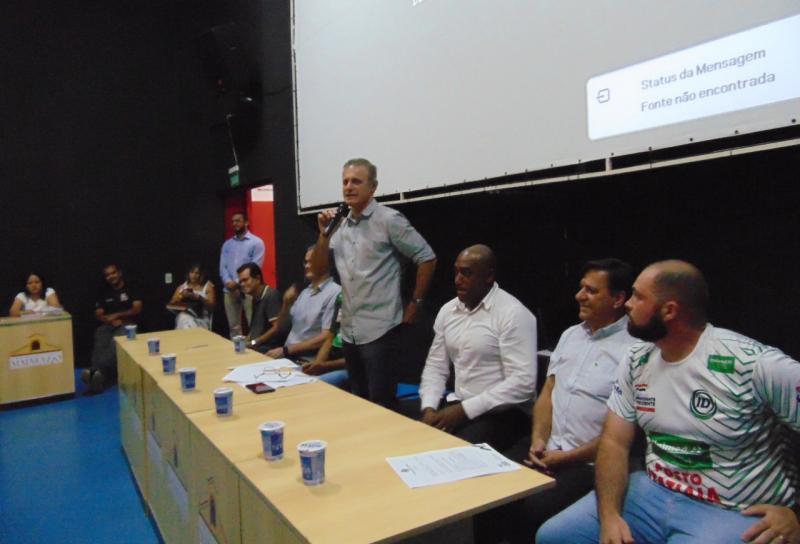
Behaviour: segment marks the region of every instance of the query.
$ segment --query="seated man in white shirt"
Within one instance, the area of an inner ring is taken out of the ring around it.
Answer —
[[[419,389],[423,422],[456,435],[472,443],[487,442],[499,451],[510,447],[528,431],[530,423],[530,407],[535,394],[537,338],[536,318],[520,301],[500,288],[495,281],[496,266],[493,252],[486,245],[475,245],[462,251],[455,261],[455,283],[457,297],[444,305],[438,313],[434,326],[435,336],[426,361]],[[455,392],[447,397],[444,406],[439,407],[453,363],[455,371]]]
[[[575,296],[582,322],[565,330],[551,356],[546,380],[534,407],[533,428],[526,464],[556,478],[556,486],[528,498],[516,513],[516,520],[504,526],[512,526],[515,534],[508,537],[511,542],[531,542],[538,527],[548,519],[582,497],[593,488],[594,480],[593,464],[606,412],[605,405],[613,386],[618,366],[635,340],[628,334],[625,302],[630,294],[633,277],[631,266],[617,259],[592,260],[584,265],[578,292]]]

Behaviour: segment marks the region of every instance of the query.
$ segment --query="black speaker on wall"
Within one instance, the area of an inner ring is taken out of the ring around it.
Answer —
[[[229,131],[237,157],[241,159],[252,152],[261,131],[261,103],[263,92],[260,79],[251,58],[242,43],[240,30],[235,22],[231,22],[213,27],[196,38],[196,45],[209,86],[220,101],[222,112],[225,117],[224,124]]]
[[[238,33],[236,23],[231,22],[213,27],[199,36],[196,40],[196,46],[210,87],[221,96],[232,92],[235,93],[245,87],[248,79],[248,66]]]

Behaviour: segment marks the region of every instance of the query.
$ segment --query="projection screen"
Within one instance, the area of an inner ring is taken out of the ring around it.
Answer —
[[[293,2],[293,37],[298,207],[302,212],[341,200],[341,164],[350,157],[367,157],[378,166],[379,194],[403,193],[446,186],[458,191],[458,184],[638,152],[787,126],[796,122],[800,108],[800,6],[796,0],[669,0],[577,0],[523,1],[499,0],[304,0]]]

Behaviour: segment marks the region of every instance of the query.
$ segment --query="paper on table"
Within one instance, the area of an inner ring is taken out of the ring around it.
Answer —
[[[499,453],[487,444],[483,443],[469,446],[425,452],[406,456],[386,458],[388,463],[409,487],[414,488],[440,484],[491,474],[514,471],[520,469],[519,465],[511,461]]]
[[[235,368],[223,378],[223,381],[237,383],[244,387],[249,384],[258,383],[263,383],[275,388],[286,387],[303,384],[315,381],[315,378],[305,375],[299,370],[300,366],[288,359],[278,359],[259,362],[241,366]]]

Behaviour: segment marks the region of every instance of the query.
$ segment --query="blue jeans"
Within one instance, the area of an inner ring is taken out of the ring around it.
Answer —
[[[689,544],[701,542],[705,544],[728,544],[742,542],[739,535],[759,521],[760,517],[747,517],[734,510],[730,510],[690,498],[682,493],[670,490],[650,480],[643,471],[630,474],[622,516],[627,523],[637,544]],[[597,544],[600,534],[595,492],[593,491],[543,525],[536,535],[536,544],[585,543]]]
[[[339,369],[321,375],[317,378],[323,382],[333,385],[342,389],[348,389],[349,381],[348,373],[346,369]]]

